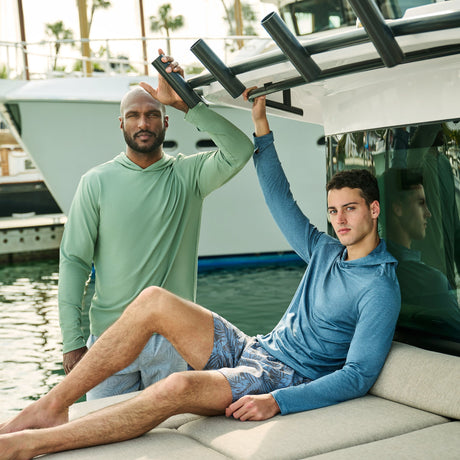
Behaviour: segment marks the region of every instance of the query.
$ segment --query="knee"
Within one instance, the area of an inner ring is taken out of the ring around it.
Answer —
[[[157,286],[150,286],[148,287],[143,289],[137,298],[147,302],[155,302],[162,298],[166,295],[168,291],[167,292],[164,288]]]
[[[144,398],[146,406],[150,406],[157,409],[160,407],[167,410],[169,416],[181,413],[187,412],[191,402],[196,399],[195,393],[197,386],[194,382],[194,379],[188,376],[194,372],[186,371],[171,374],[162,380],[146,388],[138,397]]]
[[[170,375],[163,380],[163,390],[165,395],[168,395],[176,400],[180,400],[193,391],[194,385],[193,373],[188,371],[180,372],[174,373]]]
[[[165,303],[165,301],[170,293],[166,290],[160,287],[156,286],[151,286],[142,290],[136,299],[128,308],[136,310],[136,314],[139,314],[139,312],[150,315],[160,311]]]

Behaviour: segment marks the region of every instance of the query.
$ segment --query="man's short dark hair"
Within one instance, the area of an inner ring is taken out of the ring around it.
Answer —
[[[409,169],[391,168],[383,174],[383,183],[385,192],[384,194],[387,203],[391,203],[395,201],[402,201],[403,198],[408,191],[413,190],[418,186],[423,185],[423,175],[421,169]]]
[[[365,169],[353,169],[349,170],[338,171],[328,182],[325,189],[328,191],[336,189],[341,189],[346,187],[360,190],[362,196],[368,205],[375,201],[380,201],[380,197],[378,183],[376,177],[369,171]]]

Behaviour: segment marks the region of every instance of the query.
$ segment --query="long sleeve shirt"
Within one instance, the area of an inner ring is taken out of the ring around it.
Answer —
[[[319,408],[364,395],[374,383],[383,365],[391,344],[400,308],[400,293],[395,271],[397,261],[387,252],[385,243],[382,239],[377,248],[364,258],[348,261],[346,249],[338,240],[316,229],[302,212],[293,198],[274,146],[272,133],[254,139],[256,150],[254,160],[258,176],[266,201],[275,220],[292,247],[308,265],[305,273],[287,311],[273,331],[267,335],[257,337],[261,344],[269,353],[294,369],[312,382],[277,390],[272,393],[280,408],[282,414]]]
[[[95,273],[95,292],[90,309],[90,331],[97,337],[116,320],[132,300],[146,287],[152,285],[161,286],[182,297],[194,300],[196,291],[198,243],[203,199],[211,192],[222,185],[243,168],[253,154],[253,145],[246,135],[225,119],[200,103],[186,114],[185,119],[199,129],[207,132],[218,147],[217,151],[174,157],[164,154],[160,160],[144,169],[135,164],[123,153],[106,163],[92,169],[82,177],[72,204],[65,227],[60,254],[59,307],[64,353],[85,346],[81,327],[82,299],[85,285],[94,263]]]

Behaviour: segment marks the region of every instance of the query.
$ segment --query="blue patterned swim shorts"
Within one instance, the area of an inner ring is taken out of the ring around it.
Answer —
[[[231,387],[233,402],[248,394],[266,394],[278,389],[310,382],[311,380],[300,375],[293,369],[269,354],[259,343],[255,337],[248,336],[222,317],[214,313],[214,346],[209,361],[203,370],[217,370],[226,377]]]

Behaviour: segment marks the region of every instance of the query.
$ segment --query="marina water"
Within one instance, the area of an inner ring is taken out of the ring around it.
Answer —
[[[46,393],[63,378],[61,337],[59,325],[57,301],[58,279],[58,262],[54,260],[0,267],[0,421],[7,419],[29,404]],[[219,313],[250,335],[269,332],[276,324],[287,307],[303,274],[304,267],[296,263],[289,265],[276,265],[226,270],[221,269],[199,273],[197,302]]]

